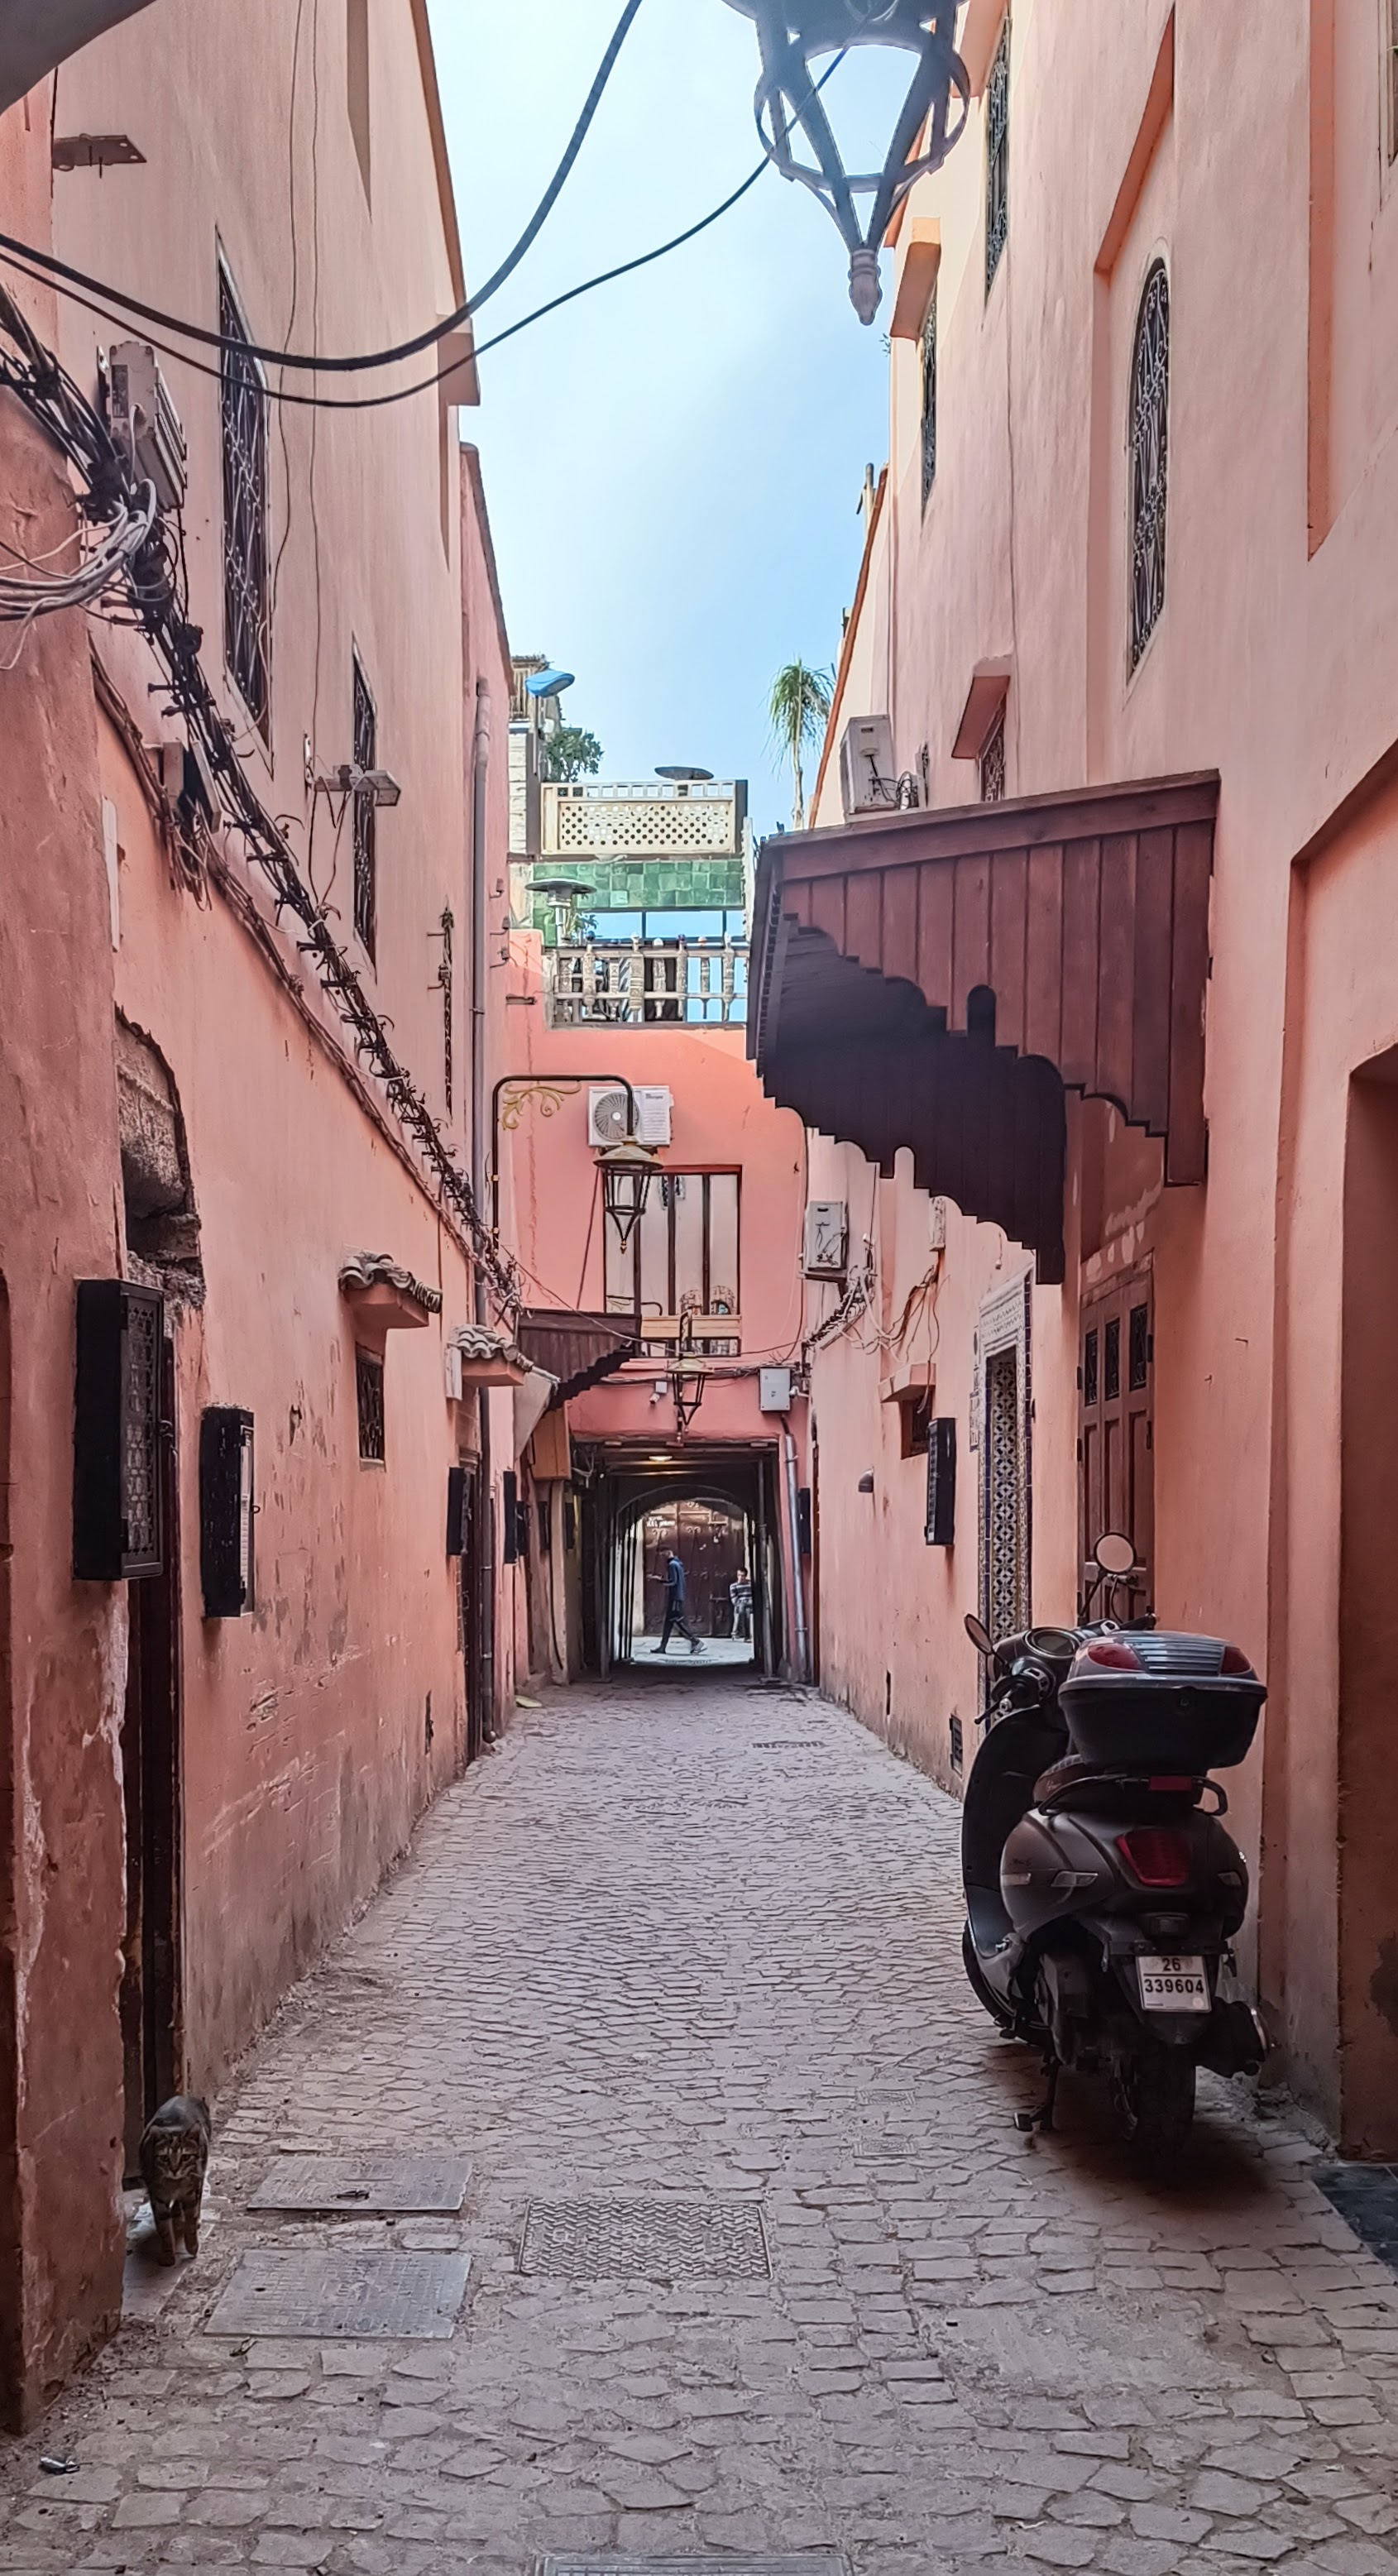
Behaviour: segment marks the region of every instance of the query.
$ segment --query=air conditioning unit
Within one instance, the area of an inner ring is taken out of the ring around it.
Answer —
[[[135,479],[152,481],[160,508],[174,513],[183,505],[187,486],[187,446],[181,423],[150,345],[133,340],[114,345],[108,359],[108,395],[109,425],[114,442]]]
[[[588,1098],[588,1143],[594,1150],[629,1142],[631,1133],[628,1094],[622,1086],[590,1086]]]
[[[672,1140],[672,1091],[667,1086],[634,1086],[636,1108],[636,1141],[648,1147],[669,1146]]]
[[[843,808],[846,819],[862,814],[894,808],[898,797],[891,722],[886,714],[851,719],[845,729],[840,746],[840,771]]]
[[[805,1276],[814,1279],[842,1279],[847,1270],[848,1218],[846,1202],[810,1202],[805,1213],[803,1267]]]

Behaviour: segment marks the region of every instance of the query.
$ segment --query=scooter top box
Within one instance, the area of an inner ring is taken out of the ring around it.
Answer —
[[[1267,1690],[1242,1650],[1224,1640],[1181,1632],[1134,1630],[1109,1632],[1088,1638],[1078,1650],[1058,1698],[1076,1752],[1105,1766],[1201,1776],[1212,1768],[1242,1763],[1252,1743]]]

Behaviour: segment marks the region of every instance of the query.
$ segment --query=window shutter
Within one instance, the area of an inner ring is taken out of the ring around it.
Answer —
[[[459,1466],[449,1470],[448,1480],[446,1551],[448,1559],[461,1558],[466,1554],[468,1499],[468,1470]]]
[[[77,1285],[77,1333],[74,1444],[74,1521],[73,1568],[75,1579],[108,1582],[157,1575],[164,1569],[160,1381],[165,1302],[157,1293],[119,1281],[80,1281]]]
[[[240,1618],[253,1607],[253,1523],[255,1504],[253,1473],[253,1415],[237,1407],[206,1408],[201,1420],[199,1466],[201,1585],[206,1619]]]
[[[502,1560],[505,1565],[517,1563],[520,1554],[519,1541],[518,1477],[514,1471],[505,1471],[502,1480],[503,1541]]]
[[[929,1546],[952,1547],[955,1539],[956,1424],[954,1417],[938,1417],[929,1422],[927,1458],[927,1500],[925,1538]]]

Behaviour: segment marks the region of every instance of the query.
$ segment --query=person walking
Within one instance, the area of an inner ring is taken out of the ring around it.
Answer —
[[[670,1636],[676,1626],[688,1640],[692,1656],[702,1652],[702,1642],[685,1619],[686,1579],[683,1565],[677,1554],[671,1553],[666,1565],[666,1605],[661,1640],[652,1653],[662,1655],[666,1653]]]

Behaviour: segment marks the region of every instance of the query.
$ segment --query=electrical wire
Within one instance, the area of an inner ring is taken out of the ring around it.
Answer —
[[[653,264],[694,240],[722,218],[766,175],[769,165],[764,161],[721,203],[684,231],[645,253],[594,276],[549,300],[472,350],[473,364],[578,298]],[[461,369],[459,363],[385,394],[354,397],[300,393],[269,385],[262,386],[263,398],[270,403],[314,410],[361,412],[384,408],[436,390]],[[156,336],[149,345],[193,372],[222,383],[223,369],[205,364]],[[30,278],[36,284],[52,287],[53,281],[25,261],[0,233],[0,261]],[[105,321],[118,321],[120,316],[87,296],[61,285],[56,289],[67,301]],[[238,343],[241,352],[254,355],[244,343]]]
[[[50,281],[61,281],[98,293],[125,313],[220,351],[233,349],[262,363],[311,372],[352,373],[381,369],[425,352],[465,325],[507,281],[534,242],[568,179],[643,0],[628,0],[556,173],[514,247],[481,289],[445,319],[396,346],[353,356],[326,356],[228,340],[227,336],[148,304],[41,250],[0,232],[0,251],[31,260]]]

